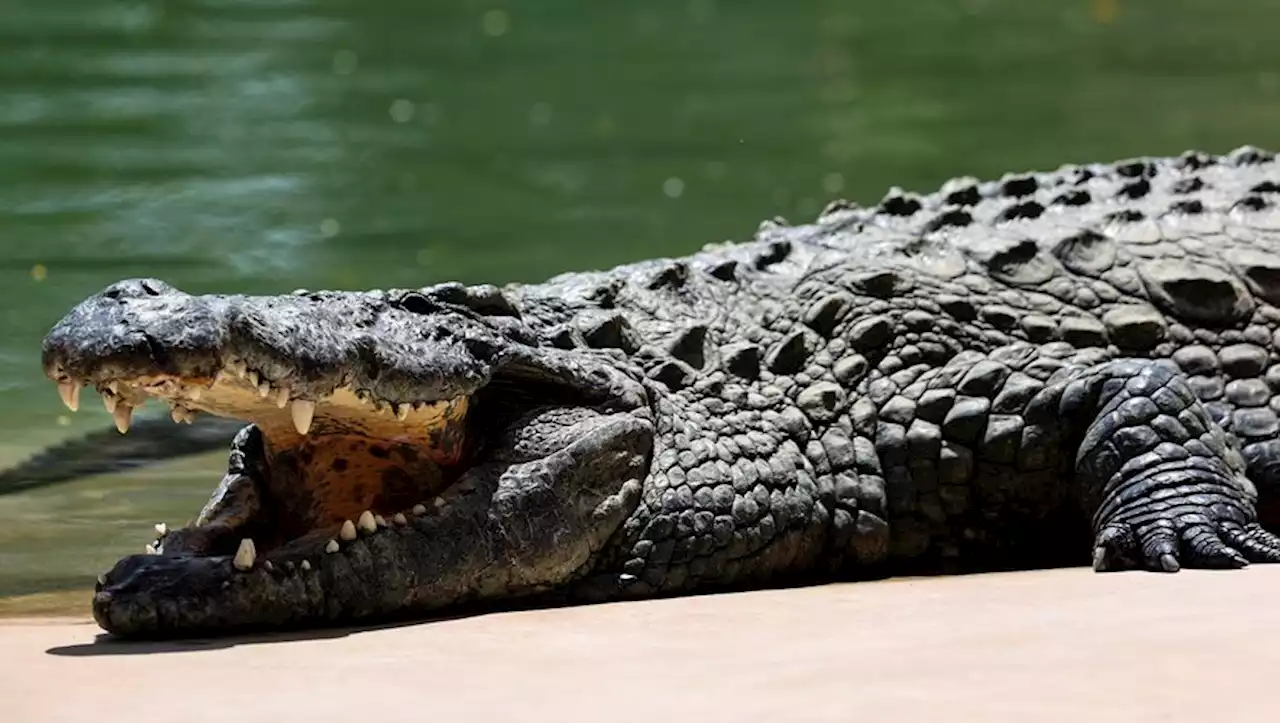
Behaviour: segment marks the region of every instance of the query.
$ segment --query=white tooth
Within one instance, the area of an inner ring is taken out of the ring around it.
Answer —
[[[378,528],[383,528],[387,527],[387,523],[385,519],[380,515],[374,515],[374,520]]]
[[[289,387],[281,387],[277,393],[276,403],[278,407],[282,409],[289,404],[290,396],[291,393]]]
[[[307,434],[310,429],[316,405],[313,401],[299,399],[292,402],[291,409],[292,416],[295,427],[298,433],[303,435]]]
[[[109,381],[106,386],[108,390],[114,394],[118,394],[119,390],[119,381]]]
[[[256,550],[252,539],[248,538],[243,538],[233,559],[233,563],[236,568],[242,571],[246,571],[252,568],[254,564],[256,556]]]
[[[410,410],[410,406],[406,404],[402,404],[398,405],[394,405],[395,416],[396,416],[398,420],[403,421],[406,419]]]
[[[168,532],[167,524],[163,522],[154,524],[154,528],[156,533],[160,538],[164,538]]]
[[[258,372],[254,370],[247,370],[244,375],[247,381],[253,386],[258,387],[260,379]]]
[[[112,394],[108,393],[102,396],[104,406],[110,414],[114,412],[118,402],[118,398]]]
[[[362,532],[371,533],[377,529],[375,519],[373,515],[369,510],[365,510],[359,517],[357,521],[357,526]]]
[[[60,381],[57,384],[59,394],[65,406],[73,412],[78,411],[79,403],[80,384],[73,381]]]
[[[344,521],[340,529],[339,538],[344,541],[351,541],[356,539],[356,529],[352,522],[349,519]]]
[[[201,399],[203,392],[203,388],[196,386],[191,386],[186,390],[190,399],[194,401],[198,401]]]
[[[327,543],[324,549],[326,553],[330,553],[330,554],[338,552],[340,548],[338,543],[336,540],[330,539]]]
[[[308,572],[311,568],[309,561],[304,559],[300,565],[301,569]],[[336,542],[330,541],[332,543],[336,546]]]
[[[130,426],[133,407],[121,400],[112,411],[113,420],[119,433],[126,434]]]
[[[407,524],[407,519],[403,512],[394,514],[392,519],[393,523],[397,525],[403,526]]]
[[[262,382],[259,386],[258,390],[260,398],[265,399],[272,395],[273,391],[272,388],[268,382]]]
[[[442,497],[436,497],[434,501],[434,506],[438,508],[445,506],[446,502]]]
[[[268,571],[273,571],[274,567],[271,561],[268,560],[263,562],[263,568]]]
[[[245,362],[237,360],[228,362],[227,368],[235,377],[243,379],[247,375],[247,366]]]
[[[97,581],[99,585],[106,585],[106,579],[104,574],[99,574],[97,577]]]
[[[144,548],[144,552],[148,555],[154,555],[158,554],[158,550],[154,543],[148,543]]]
[[[426,514],[427,508],[422,504],[415,504],[411,511],[414,515],[419,516]]]
[[[185,420],[185,411],[183,407],[175,405],[171,409],[171,418],[174,423],[179,423]]]

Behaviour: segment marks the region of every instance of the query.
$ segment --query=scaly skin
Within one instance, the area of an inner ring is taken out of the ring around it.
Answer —
[[[892,192],[874,209],[834,204],[811,226],[764,223],[753,242],[503,289],[448,284],[415,291],[306,293],[281,297],[188,296],[156,280],[123,281],[80,305],[52,330],[45,344],[45,372],[68,385],[127,381],[119,403],[135,403],[149,374],[203,383],[243,363],[271,398],[320,400],[312,439],[327,440],[326,396],[343,384],[387,405],[469,398],[468,422],[446,455],[423,444],[394,464],[433,454],[444,461],[413,474],[423,506],[378,491],[359,531],[337,532],[340,480],[316,487],[321,470],[273,412],[261,411],[235,441],[228,475],[197,524],[161,539],[158,554],[126,557],[99,584],[93,610],[104,628],[123,635],[184,634],[420,616],[472,601],[606,600],[875,575],[1093,563],[1096,570],[1228,567],[1279,560],[1280,487],[1280,166],[1268,152],[1244,147],[1222,158],[1198,153],[1008,176],[996,182],[953,181],[931,196]],[[241,571],[231,556],[245,536],[261,541],[260,553]],[[361,441],[349,459],[373,463]]]

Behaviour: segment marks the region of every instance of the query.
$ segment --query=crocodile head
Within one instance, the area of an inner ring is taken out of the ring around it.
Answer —
[[[44,342],[43,367],[73,409],[84,386],[96,388],[124,433],[133,410],[151,398],[169,405],[176,423],[202,412],[248,422],[233,442],[228,471],[195,521],[182,529],[164,530],[146,553],[128,556],[98,580],[93,615],[106,630],[123,635],[215,633],[249,628],[311,626],[412,615],[468,601],[535,593],[560,586],[587,570],[592,557],[636,505],[652,448],[652,413],[642,378],[615,355],[543,346],[507,297],[494,287],[441,286],[415,291],[305,293],[265,297],[189,295],[155,279],[135,279],[115,284],[80,304],[53,328]]]

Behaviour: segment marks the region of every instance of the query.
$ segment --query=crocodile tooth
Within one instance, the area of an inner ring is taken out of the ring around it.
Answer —
[[[377,528],[376,521],[371,511],[365,510],[359,517],[356,524],[360,531],[367,533],[373,533]]]
[[[109,413],[113,413],[115,410],[119,399],[114,395],[110,393],[106,393],[102,395],[102,399],[104,406]]]
[[[343,522],[339,535],[339,538],[344,541],[352,541],[356,539],[356,529],[353,523],[348,519]]]
[[[420,516],[426,513],[427,509],[424,505],[419,503],[414,505],[411,511],[415,515]]]
[[[248,381],[251,386],[259,387],[260,377],[257,371],[253,370],[247,370],[242,376]]]
[[[198,401],[202,398],[203,390],[200,386],[189,386],[186,390],[190,399],[194,401]]]
[[[234,360],[227,363],[227,369],[236,377],[242,379],[246,377],[247,373],[247,365],[244,361]]]
[[[100,585],[106,585],[106,578],[104,574],[99,574],[97,577],[97,583]]]
[[[57,384],[59,394],[65,406],[73,412],[78,411],[79,404],[80,384],[73,381],[59,381]]]
[[[118,431],[122,434],[126,434],[130,426],[133,407],[121,400],[112,411],[113,420]]]
[[[291,391],[287,386],[279,388],[277,392],[276,403],[277,407],[282,409],[289,405]]]
[[[147,543],[144,547],[144,553],[148,555],[158,555],[158,549],[153,541],[152,543]]]
[[[407,519],[403,512],[398,512],[393,516],[392,520],[395,525],[403,526],[407,524]]]
[[[387,527],[387,523],[385,518],[380,515],[374,515],[374,519],[376,524],[378,528],[383,528]]]
[[[269,560],[263,561],[263,568],[268,571],[273,571],[274,569],[273,563]]]
[[[256,556],[256,550],[252,538],[243,538],[240,543],[234,558],[233,563],[236,568],[242,571],[246,571],[252,568],[254,564]]]
[[[326,553],[330,553],[330,554],[338,552],[340,548],[338,543],[335,539],[330,539],[327,543],[324,549]]]
[[[443,507],[446,503],[443,497],[436,497],[434,501],[434,506],[437,508]]]
[[[106,384],[107,389],[114,394],[118,394],[119,390],[119,382],[113,380]]]
[[[179,423],[185,421],[185,409],[181,406],[174,404],[171,409],[171,418],[174,423]]]
[[[304,559],[301,563],[300,566],[302,570],[307,571],[311,570],[311,565],[309,561]],[[329,541],[336,546],[336,542],[331,540]]]
[[[295,427],[298,433],[303,435],[307,434],[310,429],[316,405],[313,401],[300,399],[292,401],[291,410],[292,416]]]
[[[274,390],[268,382],[262,382],[258,388],[259,398],[265,399],[271,396]]]
[[[404,421],[407,417],[410,410],[410,405],[406,404],[391,405],[395,415],[399,421]]]
[[[167,524],[163,522],[159,522],[154,525],[154,529],[159,538],[163,538],[168,535],[168,531]]]

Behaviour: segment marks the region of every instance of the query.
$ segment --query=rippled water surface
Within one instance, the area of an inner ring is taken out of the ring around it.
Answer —
[[[1198,148],[1219,151],[1247,143],[1280,148],[1280,5],[1268,0],[1216,3],[1197,0],[923,0],[901,4],[829,0],[441,2],[301,0],[0,1],[0,463],[14,463],[48,442],[102,428],[110,421],[96,402],[69,416],[39,371],[39,342],[47,328],[80,299],[123,277],[153,275],[192,292],[282,292],[297,288],[413,287],[440,281],[535,281],[557,272],[693,251],[707,241],[748,237],[762,217],[808,219],[835,196],[873,202],[891,185],[928,189],[951,175],[997,176],[1005,171]],[[86,586],[114,557],[142,548],[154,520],[176,523],[194,514],[222,471],[217,454],[0,497],[0,596]]]

